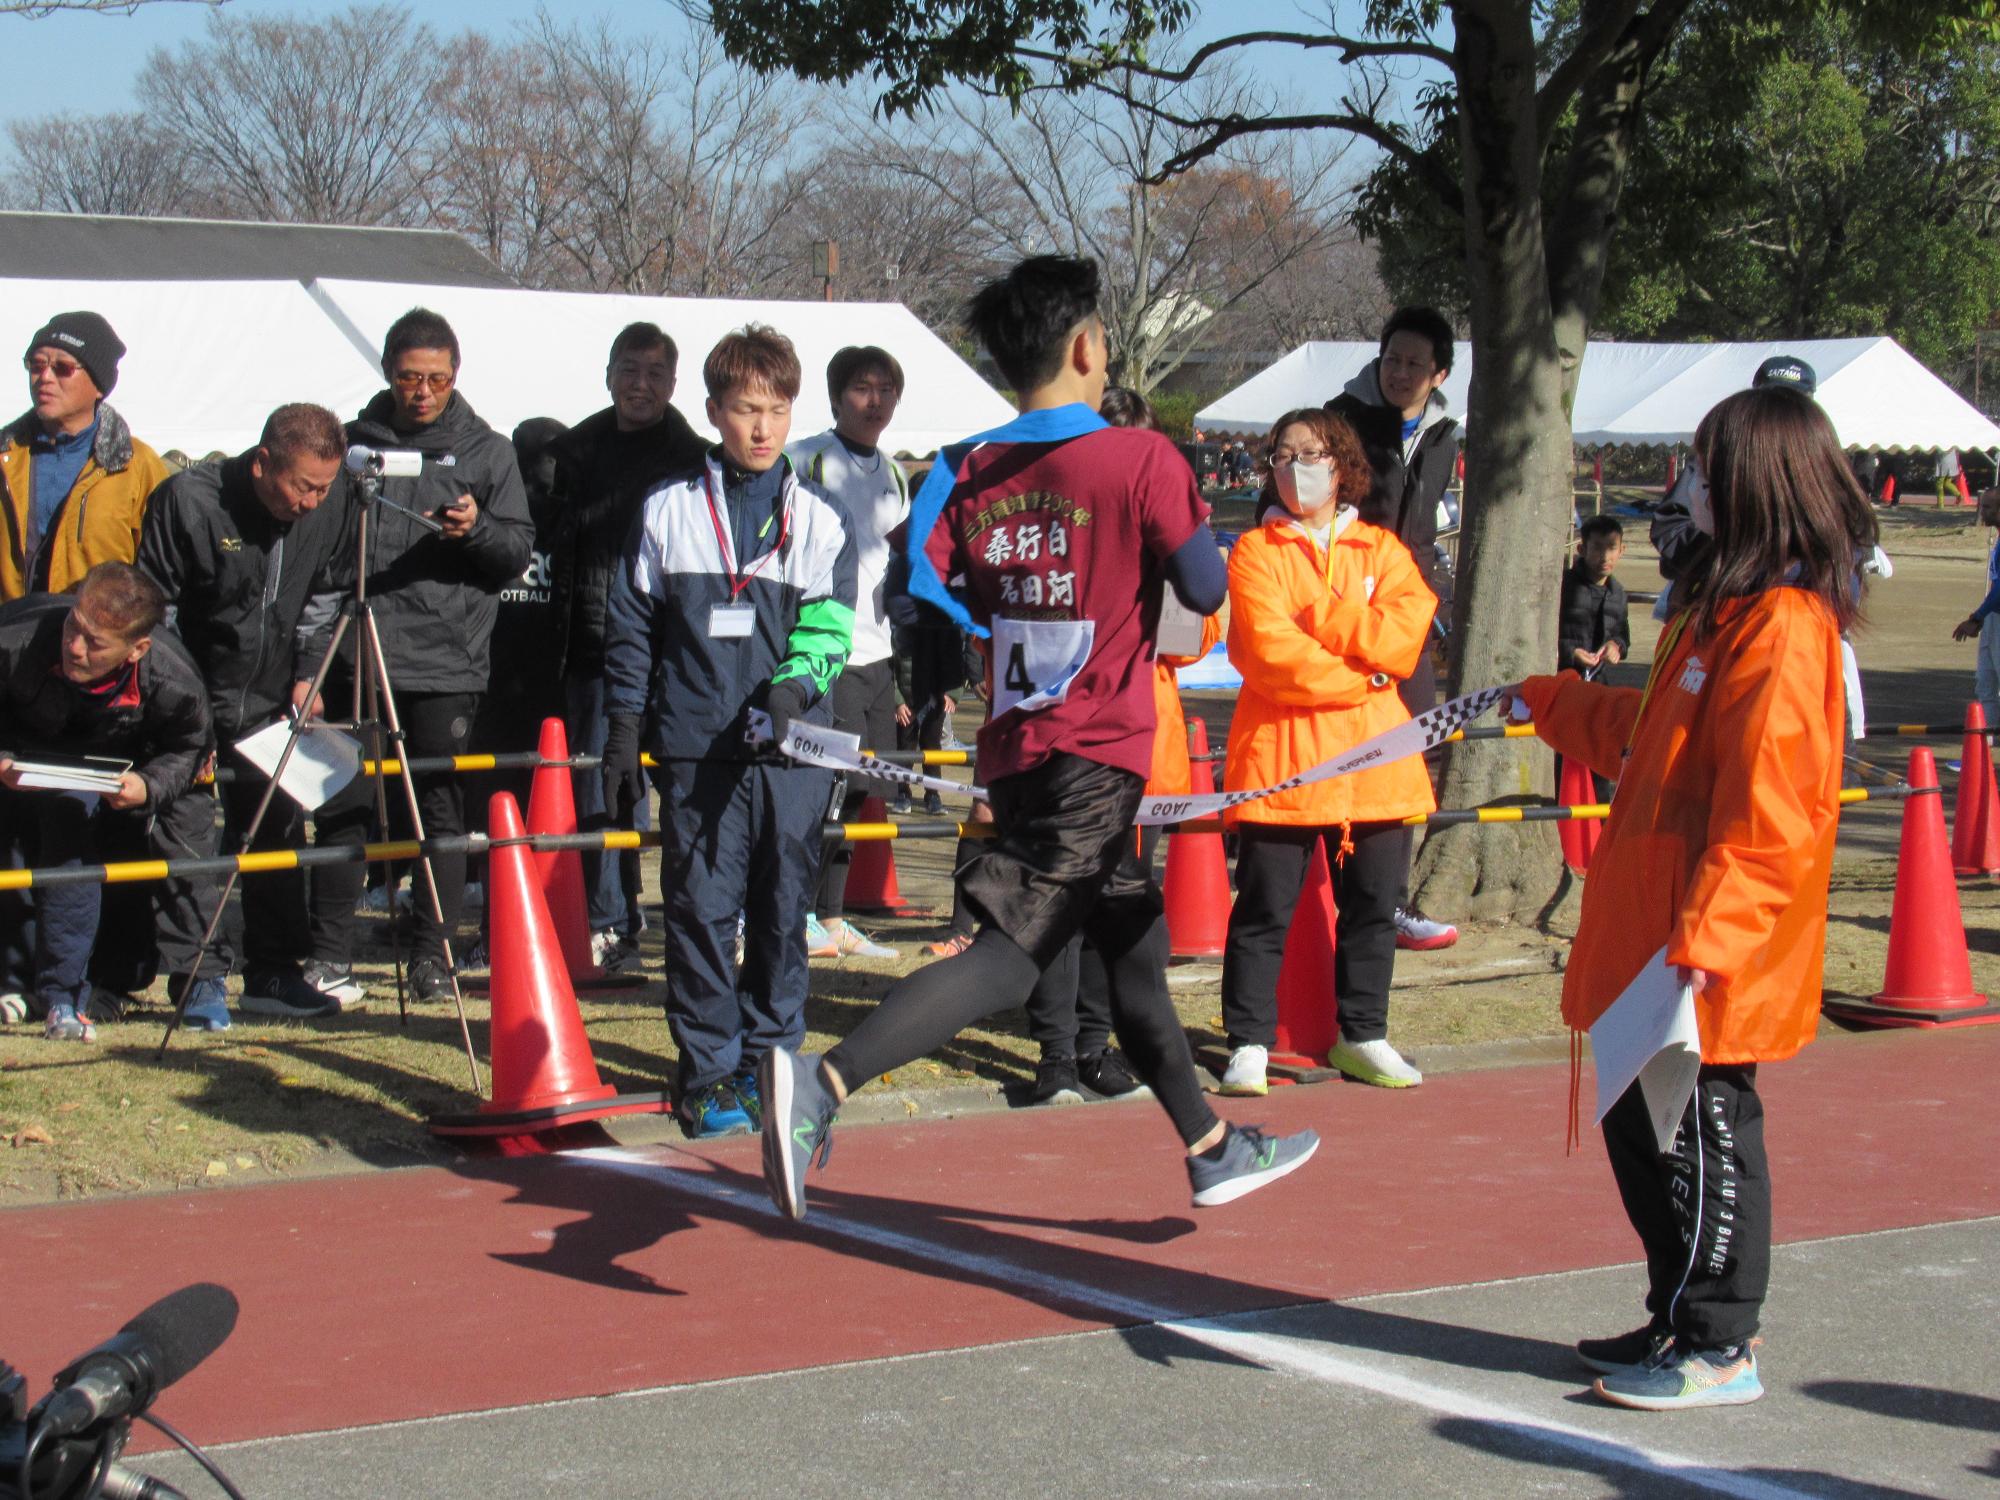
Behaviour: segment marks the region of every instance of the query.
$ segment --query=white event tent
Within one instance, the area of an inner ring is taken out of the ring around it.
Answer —
[[[1594,341],[1587,348],[1573,410],[1573,440],[1582,447],[1660,445],[1690,442],[1701,417],[1722,397],[1746,387],[1764,359],[1791,354],[1814,366],[1818,399],[1847,447],[1902,451],[2000,449],[2000,429],[1890,338],[1869,338],[1694,344],[1655,344]],[[1323,404],[1376,356],[1375,343],[1319,342],[1305,345],[1199,412],[1196,421],[1210,430],[1261,432],[1288,409]],[[1453,412],[1463,413],[1472,360],[1464,348],[1443,390]]]
[[[384,385],[378,364],[381,339],[395,318],[415,305],[425,305],[447,317],[461,341],[466,399],[502,434],[527,417],[551,415],[570,424],[608,404],[603,371],[612,337],[630,321],[655,321],[676,340],[681,358],[675,403],[699,431],[712,433],[703,415],[702,359],[723,333],[749,322],[768,323],[794,339],[804,370],[792,431],[801,438],[832,425],[823,378],[827,360],[844,344],[877,344],[895,353],[906,372],[906,395],[884,444],[923,455],[941,444],[1007,421],[1014,408],[902,304],[705,300],[364,281],[130,281],[0,278],[0,347],[24,352],[33,333],[55,312],[88,308],[104,315],[127,347],[112,401],[138,435],[159,450],[177,449],[197,458],[214,451],[237,452],[253,444],[270,409],[286,401],[315,401],[349,419]],[[1,422],[27,407],[24,376],[13,407],[0,409]]]

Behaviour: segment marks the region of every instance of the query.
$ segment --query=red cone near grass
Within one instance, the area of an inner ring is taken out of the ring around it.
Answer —
[[[532,859],[539,885],[547,898],[550,915],[571,980],[597,980],[603,973],[594,961],[587,899],[579,850],[533,852]],[[539,764],[531,782],[526,824],[529,835],[566,835],[578,832],[566,734],[562,720],[553,717],[543,720],[538,745]]]
[[[1177,957],[1200,958],[1218,957],[1223,954],[1232,903],[1222,834],[1218,833],[1168,834],[1163,890],[1171,953]],[[1216,790],[1205,721],[1198,717],[1187,721],[1192,795],[1210,795]]]
[[[1932,751],[1921,746],[1911,751],[1907,782],[1919,791],[1905,800],[1884,989],[1870,1001],[1836,999],[1825,1001],[1825,1009],[1835,1016],[1869,1025],[1927,1027],[2000,1021],[2000,1009],[1973,989],[1967,943],[1950,858]]]
[[[1559,839],[1566,863],[1577,874],[1585,874],[1603,833],[1602,819],[1570,819],[1557,823]],[[1558,804],[1566,808],[1595,804],[1597,800],[1595,785],[1588,764],[1566,756],[1559,756]]]
[[[843,899],[844,910],[866,914],[904,917],[924,915],[922,909],[911,906],[901,895],[894,861],[893,840],[860,840],[854,843]],[[871,795],[864,799],[857,821],[864,823],[889,822],[886,806],[880,797]]]
[[[1335,925],[1336,915],[1324,841],[1317,841],[1310,860],[1306,879],[1289,928],[1277,989],[1278,1013],[1275,1045],[1270,1054],[1271,1063],[1298,1068],[1319,1068],[1338,1039],[1338,1004],[1334,976]]]
[[[1982,707],[1975,701],[1967,706],[1959,776],[1955,793],[1952,832],[1952,867],[1961,876],[2000,873],[2000,789],[1997,789]]]
[[[491,1052],[492,1098],[474,1115],[433,1117],[429,1128],[438,1135],[514,1136],[622,1113],[661,1113],[669,1106],[661,1093],[621,1095],[603,1082],[597,1072],[546,903],[525,844],[500,842],[489,854],[490,947],[492,956]],[[488,831],[496,842],[523,838],[522,818],[514,796],[502,792],[490,800]]]

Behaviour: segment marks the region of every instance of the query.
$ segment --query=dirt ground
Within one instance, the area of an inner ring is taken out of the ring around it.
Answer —
[[[164,1060],[154,1060],[162,1014],[157,1001],[86,1048],[46,1044],[35,1027],[0,1028],[0,1201],[220,1183],[365,1163],[392,1164],[437,1158],[424,1119],[469,1107],[466,1062],[449,1008],[419,1007],[399,1026],[388,953],[378,943],[360,968],[372,991],[366,1009],[339,1019],[292,1026],[243,1021],[221,1037],[179,1036]],[[1896,573],[1872,589],[1866,626],[1856,635],[1871,722],[1961,722],[1972,683],[1973,645],[1952,643],[1949,631],[1983,596],[1988,539],[1965,511],[1922,507],[1883,512],[1884,541]],[[1399,958],[1390,1036],[1433,1073],[1565,1045],[1557,1009],[1566,931],[1518,927],[1467,927],[1454,949]],[[811,1048],[845,1033],[898,976],[928,961],[921,944],[943,935],[950,904],[951,840],[907,841],[894,846],[903,897],[931,915],[862,922],[901,954],[896,961],[815,963],[808,1015]],[[1865,997],[1881,985],[1902,804],[1882,802],[1851,809],[1843,824],[1830,910],[1826,993]],[[948,1111],[1021,1090],[1036,1056],[1018,1011],[1001,1015],[891,1079],[874,1109],[911,1114]],[[604,1081],[626,1090],[658,1090],[672,1071],[655,932],[646,941],[649,986],[626,996],[585,997],[581,1006]],[[2000,886],[1985,879],[1959,883],[1978,988],[2000,994]],[[1196,1047],[1220,1042],[1218,963],[1177,964],[1169,982]],[[1859,755],[1885,777],[1900,777],[1912,744],[1930,743],[1942,764],[1957,760],[1956,742],[1869,737]],[[1629,591],[1651,592],[1658,578],[1641,519],[1626,523],[1630,546],[1620,571]],[[1612,680],[1641,681],[1657,631],[1644,604],[1633,604],[1634,655]],[[1205,716],[1220,746],[1231,705],[1228,695],[1189,695],[1187,711]],[[473,1035],[485,1066],[485,1001],[469,996]],[[957,729],[969,741],[977,724],[962,712]]]

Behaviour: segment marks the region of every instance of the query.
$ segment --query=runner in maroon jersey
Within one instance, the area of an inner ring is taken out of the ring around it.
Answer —
[[[1154,722],[1150,676],[1163,585],[1199,615],[1214,612],[1226,593],[1226,577],[1193,476],[1167,439],[1150,432],[1109,428],[1097,414],[1108,367],[1094,262],[1038,256],[980,290],[967,320],[1021,398],[1020,418],[943,453],[913,506],[909,544],[912,593],[990,638],[994,711],[979,744],[1000,836],[961,873],[961,887],[980,924],[971,948],[900,981],[855,1032],[821,1059],[774,1050],[761,1065],[765,1174],[774,1202],[794,1219],[805,1215],[804,1175],[816,1154],[823,1164],[834,1114],[851,1089],[934,1050],[981,1017],[1022,1003],[1042,970],[1080,929],[1105,957],[1118,1040],[1182,1137],[1196,1206],[1224,1204],[1301,1166],[1319,1145],[1313,1131],[1282,1138],[1220,1122],[1206,1103],[1163,979],[1168,948],[1159,889],[1137,859],[1133,825],[1150,763]]]

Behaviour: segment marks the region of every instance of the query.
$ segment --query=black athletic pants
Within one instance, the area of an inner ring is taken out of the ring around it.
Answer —
[[[358,863],[320,867],[314,871],[311,886],[311,948],[314,958],[345,967],[352,963],[358,904],[366,882],[366,865]],[[480,694],[412,692],[397,695],[397,706],[405,734],[405,751],[411,758],[466,754]],[[412,957],[442,957],[444,938],[456,934],[464,898],[467,859],[463,853],[431,857],[443,916],[442,926],[433,919],[420,868],[413,875],[414,909]],[[314,816],[317,846],[366,844],[375,820],[375,787],[372,778],[360,776]],[[461,836],[465,829],[460,777],[448,772],[419,775],[415,783],[427,839]],[[393,777],[387,789],[392,820],[407,805],[406,794]],[[337,694],[329,694],[330,701],[345,701]]]
[[[981,926],[970,950],[956,958],[940,961],[899,982],[848,1038],[828,1053],[825,1064],[850,1089],[933,1051],[982,1017],[1023,1003],[1043,972],[1081,931],[1104,957],[1116,1034],[1136,1070],[1166,1109],[1184,1144],[1191,1145],[1213,1129],[1216,1121],[1197,1082],[1187,1041],[1167,992],[1164,973],[1169,948],[1159,889],[1138,862],[1131,830],[1144,780],[1135,774],[1059,753],[1026,772],[995,779],[989,791],[1000,835],[961,872],[960,885]]]
[[[1755,1089],[1756,1066],[1703,1066],[1670,1152],[1661,1155],[1638,1083],[1632,1085],[1605,1116],[1603,1132],[1610,1162],[1627,1214],[1644,1247],[1648,1281],[1647,1308],[1655,1327],[1671,1330],[1679,1343],[1697,1349],[1717,1349],[1740,1343],[1756,1333],[1769,1279],[1771,1203],[1761,1101]]]
[[[295,970],[301,967],[312,951],[304,869],[294,869],[239,876],[245,971]],[[233,853],[246,852],[243,840],[267,782],[264,777],[239,757],[236,778],[222,787],[222,807],[226,847]],[[274,795],[249,850],[297,849],[305,845],[306,814],[292,798],[280,791]]]
[[[1403,901],[1407,868],[1407,829],[1399,820],[1351,824],[1352,852],[1340,857],[1341,830],[1241,822],[1236,872],[1237,892],[1226,939],[1222,985],[1222,1013],[1231,1046],[1274,1046],[1277,1020],[1277,987],[1289,928],[1303,889],[1314,842],[1324,839],[1337,915],[1335,929],[1335,988],[1341,1037],[1352,1044],[1385,1038],[1395,951],[1394,911]]]
[[[1108,974],[1102,956],[1079,934],[1043,973],[1026,1003],[1030,1038],[1037,1043],[1044,1058],[1089,1058],[1108,1049],[1113,1028]],[[1139,861],[1150,878],[1163,829],[1155,824],[1140,829]]]

